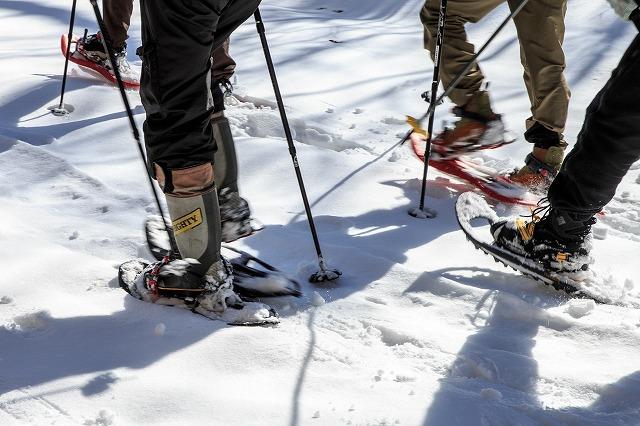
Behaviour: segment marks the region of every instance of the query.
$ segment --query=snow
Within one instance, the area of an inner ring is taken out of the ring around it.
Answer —
[[[324,305],[326,302],[326,301],[319,292],[316,291],[315,290],[311,299],[311,304],[316,307]]]
[[[590,314],[596,307],[595,301],[591,300],[571,300],[567,305],[565,311],[575,318],[580,318]]]
[[[432,67],[423,49],[418,13],[423,0],[285,0],[264,3],[261,9],[327,265],[344,273],[337,282],[312,285],[306,281],[318,266],[253,21],[242,26],[232,39],[232,55],[239,61],[236,85],[245,102],[232,101],[227,111],[240,157],[240,185],[265,230],[234,245],[288,272],[303,284],[303,298],[279,298],[269,302],[280,312],[281,322],[277,327],[231,327],[184,310],[138,302],[117,287],[117,265],[130,258],[152,258],[144,246],[143,221],[156,210],[117,90],[71,65],[65,102],[75,108],[68,116],[54,116],[47,108],[58,104],[63,63],[58,37],[67,30],[70,3],[50,0],[0,0],[0,171],[0,425],[205,425],[635,425],[640,420],[640,319],[635,259],[640,248],[640,189],[636,163],[601,218],[593,253],[601,286],[621,286],[618,305],[600,305],[572,299],[498,265],[467,243],[452,214],[457,194],[469,188],[430,169],[426,204],[438,217],[422,221],[406,214],[419,203],[422,166],[405,147],[393,147],[407,130],[403,115],[421,116],[427,106],[418,96],[430,85]],[[567,18],[567,76],[573,92],[566,138],[572,144],[581,126],[585,107],[607,79],[636,30],[621,22],[603,0],[570,0]],[[522,80],[514,26],[510,24],[487,51],[482,69],[492,80],[492,98],[519,141],[481,157],[482,164],[517,167],[530,147],[521,138],[529,104]],[[472,40],[482,43],[508,13],[505,4],[469,29]],[[89,2],[78,2],[77,32],[95,25]],[[140,44],[139,14],[136,10],[129,39],[129,60],[139,68],[134,52]],[[141,126],[145,116],[138,94],[128,91],[137,124]],[[451,119],[446,102],[436,113],[436,127]],[[500,216],[524,212],[499,204]]]

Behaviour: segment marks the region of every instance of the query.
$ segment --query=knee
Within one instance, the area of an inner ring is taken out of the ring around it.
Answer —
[[[204,163],[199,165],[182,168],[172,169],[153,163],[155,177],[159,184],[165,194],[178,197],[190,197],[203,194],[215,189],[214,176],[214,168],[212,163]]]

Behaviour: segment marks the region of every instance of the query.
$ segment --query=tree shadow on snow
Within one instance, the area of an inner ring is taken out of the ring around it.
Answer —
[[[28,89],[9,97],[10,101],[0,104],[0,135],[20,140],[35,146],[50,144],[56,139],[82,128],[98,123],[126,117],[126,113],[122,111],[84,119],[75,119],[82,112],[77,110],[69,116],[60,118],[59,123],[43,125],[31,125],[30,121],[35,121],[39,118],[50,115],[49,106],[58,106],[62,76],[45,76],[49,79]],[[72,94],[88,87],[95,86],[95,81],[79,78],[72,78],[67,80],[67,90],[65,96],[67,103],[74,97]],[[144,114],[143,106],[139,105],[133,109],[134,114]],[[41,113],[37,117],[25,120],[21,119],[37,111]],[[115,90],[113,96],[119,96]],[[30,125],[24,126],[24,122]]]
[[[63,7],[57,7],[47,6],[28,0],[0,0],[0,9],[16,11],[22,15],[31,16],[38,16],[43,18],[56,20],[60,25],[60,34],[68,32],[71,9],[71,2],[65,2]],[[76,18],[75,22],[76,28],[81,27],[91,27],[97,25],[94,19],[89,19],[82,16],[82,10],[76,11]]]
[[[0,345],[2,349],[0,364],[0,395],[13,391],[77,375],[98,373],[80,389],[85,396],[95,395],[105,391],[119,379],[108,371],[119,368],[142,369],[177,351],[188,347],[227,326],[223,323],[210,320],[179,308],[153,305],[126,297],[124,310],[112,314],[63,318],[53,318],[44,313],[30,314],[29,318],[15,321],[24,325],[21,329],[0,328]],[[161,332],[156,331],[160,323],[167,327]],[[5,405],[17,400],[4,400]]]

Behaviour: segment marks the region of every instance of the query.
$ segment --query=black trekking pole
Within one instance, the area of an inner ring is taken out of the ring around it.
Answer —
[[[152,190],[159,213],[165,226],[165,229],[168,234],[172,252],[177,255],[179,252],[172,229],[171,224],[167,222],[159,196],[149,169],[145,153],[140,139],[140,135],[128,100],[123,82],[112,47],[111,40],[105,26],[96,0],[89,0],[94,10],[97,22],[103,37],[102,38],[103,46],[108,55],[111,65],[125,108],[133,135],[138,147],[139,153],[143,162],[147,177]]]
[[[445,22],[447,5],[447,0],[441,0],[440,5],[435,52],[434,55],[434,67],[431,91],[431,106],[434,110],[437,103],[437,93],[440,82],[439,76],[442,59],[442,50],[444,39]],[[414,209],[409,210],[408,214],[414,217],[423,219],[430,218],[434,218],[437,214],[436,210],[425,208],[426,180],[427,176],[434,121],[435,115],[432,113],[429,118],[428,127],[426,133],[426,143],[424,155],[424,163],[421,196],[419,207]]]
[[[316,251],[318,258],[320,270],[311,275],[308,281],[315,282],[321,282],[335,280],[343,273],[336,269],[328,269],[323,256],[305,188],[296,152],[283,101],[278,84],[275,70],[267,42],[264,26],[259,9],[256,9],[254,16],[267,64],[284,130],[295,171],[306,213]]]
[[[412,127],[399,142],[402,144],[408,140],[412,133],[417,131],[424,132],[422,128],[422,123],[434,113],[436,106],[442,103],[444,98],[448,97],[466,75],[469,70],[474,66],[479,57],[486,49],[508,23],[512,19],[522,10],[529,0],[523,0],[504,20],[485,43],[469,61],[465,67],[460,71],[441,95],[437,97],[435,102],[431,101],[427,112],[418,119],[412,117],[408,117],[408,121]],[[430,96],[433,97],[433,92]]]
[[[64,96],[66,87],[66,83],[68,71],[68,67],[71,50],[71,40],[73,36],[77,0],[73,0],[71,12],[68,36],[67,41],[67,47],[63,77],[61,91],[59,106],[51,108],[52,114],[59,116],[63,116],[69,114],[73,110],[67,108],[64,104]]]

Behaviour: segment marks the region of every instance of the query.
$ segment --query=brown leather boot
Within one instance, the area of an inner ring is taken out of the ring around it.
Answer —
[[[461,118],[455,124],[453,128],[447,128],[435,137],[433,141],[433,159],[446,159],[483,149],[494,148],[507,143],[505,136],[505,129],[500,115],[494,113],[491,107],[489,95],[487,91],[479,91],[470,97],[469,101],[462,107],[454,107],[453,113]]]

